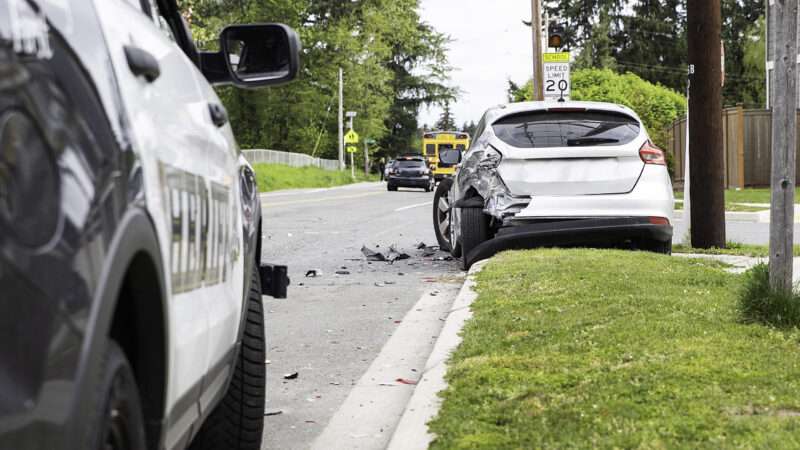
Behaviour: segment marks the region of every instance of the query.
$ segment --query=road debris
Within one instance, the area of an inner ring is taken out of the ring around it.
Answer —
[[[338,275],[350,275],[351,273],[349,271],[345,270],[339,270],[335,272]]]
[[[291,372],[293,373],[285,374],[283,378],[287,380],[291,380],[296,379],[299,377],[299,372]]]
[[[280,415],[284,412],[281,410],[265,410],[264,415],[265,416],[275,416]]]
[[[390,246],[388,255],[386,257],[389,262],[392,263],[399,260],[403,260],[410,259],[410,255],[403,252],[397,250],[394,245]]]
[[[399,378],[395,380],[395,381],[401,384],[410,385],[416,385],[418,382],[414,380],[412,380],[401,378]]]
[[[386,261],[386,257],[381,253],[370,249],[365,246],[362,246],[361,253],[366,257],[368,261]]]
[[[306,272],[305,277],[310,278],[315,278],[321,275],[321,271],[320,271],[316,269],[311,269]]]
[[[420,242],[417,246],[416,248],[421,250],[427,248],[427,246],[424,242]]]

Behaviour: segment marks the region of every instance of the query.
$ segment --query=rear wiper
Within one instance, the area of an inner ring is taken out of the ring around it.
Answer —
[[[583,146],[587,145],[604,144],[617,143],[620,141],[617,139],[610,138],[590,137],[582,137],[584,138],[567,139],[567,146]]]

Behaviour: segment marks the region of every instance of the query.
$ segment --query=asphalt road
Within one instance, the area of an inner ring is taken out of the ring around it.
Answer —
[[[437,261],[444,253],[425,258],[416,247],[419,242],[436,245],[431,216],[433,194],[415,190],[387,191],[383,183],[368,183],[327,190],[285,191],[262,195],[264,226],[263,261],[288,265],[292,282],[287,300],[276,300],[265,296],[267,343],[267,414],[265,425],[265,449],[304,449],[309,447],[344,401],[353,386],[370,365],[405,315],[415,304],[425,289],[437,283],[459,283],[463,281],[456,261]],[[383,262],[367,262],[360,252],[363,245],[385,252],[392,243],[412,257],[390,265]],[[308,270],[317,270],[318,277],[305,277]],[[297,379],[287,380],[283,376],[297,372]]]

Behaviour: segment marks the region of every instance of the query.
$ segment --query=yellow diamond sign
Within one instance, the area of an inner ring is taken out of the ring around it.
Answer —
[[[359,141],[359,136],[354,130],[350,130],[344,137],[344,142],[347,144],[357,144]]]

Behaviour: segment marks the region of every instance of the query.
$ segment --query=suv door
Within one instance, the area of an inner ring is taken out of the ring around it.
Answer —
[[[209,190],[209,153],[211,145],[209,107],[198,86],[195,66],[176,44],[170,28],[158,25],[155,17],[146,15],[139,4],[122,0],[94,0],[108,47],[130,128],[134,148],[141,164],[147,210],[154,222],[161,245],[168,291],[168,375],[166,409],[168,435],[165,444],[168,449],[179,441],[199,415],[197,406],[209,361],[208,304],[204,282],[225,277],[230,219],[225,211],[231,206]]]

